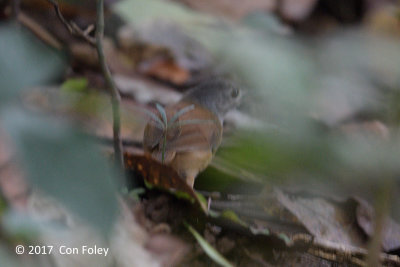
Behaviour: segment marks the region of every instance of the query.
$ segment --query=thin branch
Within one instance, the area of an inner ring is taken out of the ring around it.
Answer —
[[[89,25],[87,29],[83,31],[73,22],[69,23],[62,14],[58,4],[55,0],[46,0],[52,4],[58,17],[66,28],[72,35],[76,35],[84,39],[91,45],[95,46],[97,51],[99,63],[101,67],[108,88],[109,88],[111,95],[111,99],[113,119],[113,142],[116,164],[123,169],[124,165],[121,136],[120,107],[121,97],[116,85],[111,75],[111,73],[106,63],[104,53],[102,40],[104,36],[104,0],[97,0],[97,17],[95,34],[95,38],[88,36],[93,29],[93,25]]]
[[[84,39],[85,40],[94,47],[96,45],[96,41],[94,37],[89,36],[90,33],[93,28],[92,24],[85,30],[80,29],[74,22],[68,22],[62,14],[58,4],[55,0],[47,0],[48,2],[52,4],[56,13],[58,17],[65,27],[71,34],[79,37]]]
[[[97,13],[96,34],[95,32],[96,40],[96,46],[99,62],[106,82],[111,94],[111,98],[113,117],[113,131],[115,160],[119,166],[123,167],[124,163],[123,158],[122,147],[121,134],[120,127],[121,129],[120,114],[120,107],[121,97],[116,85],[111,75],[111,73],[106,63],[104,53],[102,40],[104,35],[104,0],[97,0]]]
[[[63,47],[63,45],[48,31],[22,11],[20,11],[17,18],[18,22],[20,23],[27,28],[40,39],[48,45],[60,51]]]

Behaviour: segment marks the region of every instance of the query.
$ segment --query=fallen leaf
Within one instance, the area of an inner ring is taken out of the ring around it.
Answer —
[[[171,82],[175,84],[181,85],[187,82],[190,77],[190,73],[186,70],[177,65],[173,60],[161,58],[140,64],[139,69],[140,72],[147,75]]]
[[[356,210],[357,222],[358,224],[369,238],[373,237],[374,231],[374,226],[375,212],[372,206],[365,200],[358,197],[353,197],[352,200],[357,204]],[[390,218],[388,218],[384,227],[383,228],[383,235],[382,246],[383,250],[387,252],[390,251],[395,250],[400,248],[400,225]]]
[[[176,197],[188,199],[197,203],[201,207],[203,211],[207,212],[206,203],[200,199],[197,193],[179,176],[175,170],[168,166],[162,164],[152,159],[145,156],[138,155],[124,154],[126,168],[135,170],[142,176],[147,185],[162,189],[167,190],[173,193]]]
[[[282,191],[275,189],[278,201],[284,205],[291,213],[295,215],[298,219],[314,237],[343,245],[349,245],[359,247],[363,247],[365,243],[357,228],[355,221],[356,220],[354,212],[349,212],[341,206],[344,204],[351,206],[352,203],[345,203],[339,204],[320,197],[309,197],[287,194]]]

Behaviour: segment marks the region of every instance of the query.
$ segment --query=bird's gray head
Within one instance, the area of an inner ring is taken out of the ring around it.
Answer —
[[[220,79],[213,79],[201,83],[186,92],[182,99],[184,101],[192,101],[207,108],[217,115],[222,123],[223,119],[227,112],[237,107],[240,103],[242,93],[238,86],[233,83],[226,80]]]

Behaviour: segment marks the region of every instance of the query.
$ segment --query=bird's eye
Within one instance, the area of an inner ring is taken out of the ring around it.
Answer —
[[[231,91],[231,96],[234,98],[238,97],[239,93],[239,90],[235,88]]]

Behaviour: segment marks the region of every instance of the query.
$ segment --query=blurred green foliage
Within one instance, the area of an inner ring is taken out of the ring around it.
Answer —
[[[294,34],[282,35],[282,25],[273,17],[263,14],[253,14],[240,23],[231,23],[210,18],[198,13],[193,16],[193,12],[164,1],[152,0],[152,8],[141,7],[141,0],[127,0],[117,5],[116,11],[136,27],[149,21],[161,18],[176,22],[190,36],[205,46],[246,88],[245,109],[262,122],[258,129],[239,129],[232,137],[232,146],[221,148],[217,154],[237,167],[256,173],[266,181],[284,182],[290,180],[306,186],[309,179],[314,180],[332,190],[332,183],[338,184],[335,188],[350,193],[360,192],[382,182],[382,179],[398,179],[400,172],[400,164],[398,126],[399,122],[400,56],[399,40],[373,34],[360,27],[334,32],[328,35],[311,38]],[[357,122],[356,118],[363,116],[370,120],[379,120],[391,130],[391,139],[386,139],[379,135],[367,133],[356,138],[340,131],[340,125],[347,120]],[[135,12],[141,12],[140,17],[130,11],[138,8]],[[221,186],[216,177],[215,184]]]
[[[19,92],[29,86],[31,88],[37,85],[46,83],[60,77],[65,66],[65,58],[64,54],[51,49],[41,42],[32,34],[21,26],[15,23],[0,23],[0,91],[1,96],[0,107],[8,103],[8,101],[17,96]]]
[[[65,81],[61,86],[61,90],[65,91],[66,92],[85,92],[88,88],[88,80],[84,77],[80,77],[78,78],[71,78]]]
[[[328,129],[333,124],[339,124],[341,120],[365,110],[370,110],[378,114],[387,111],[387,103],[381,101],[382,97],[398,92],[400,72],[400,51],[393,41],[379,36],[374,36],[360,30],[349,33],[342,33],[330,38],[323,38],[309,50],[298,40],[292,45],[293,40],[281,38],[267,39],[251,33],[233,33],[228,47],[219,51],[222,56],[236,72],[252,92],[260,100],[252,102],[253,114],[261,120],[278,126],[276,130],[244,131],[237,133],[233,148],[227,149],[223,156],[239,165],[263,174],[271,174],[282,180],[282,174],[287,177],[291,175],[305,177],[304,174],[318,172],[318,176],[332,174],[331,178],[340,180],[345,176],[356,183],[361,179],[379,180],[385,177],[390,179],[400,171],[399,140],[395,130],[391,140],[382,140],[382,136],[371,136],[354,139],[342,134],[333,135]],[[325,90],[327,104],[321,103],[317,96]],[[349,109],[349,113],[333,118],[332,113],[340,112]],[[332,112],[325,116],[321,108],[326,108]],[[226,40],[217,39],[222,44],[227,44]],[[391,90],[381,90],[383,85]]]
[[[103,156],[97,145],[88,137],[73,127],[66,121],[45,116],[24,110],[16,101],[22,90],[26,91],[36,86],[42,85],[60,78],[66,66],[65,58],[62,52],[55,51],[42,43],[19,25],[12,23],[2,23],[0,27],[0,87],[1,127],[10,135],[15,153],[19,162],[31,184],[40,189],[61,202],[69,209],[86,221],[96,226],[105,234],[110,230],[117,210],[117,205],[114,182],[120,174],[109,164],[109,160]],[[71,88],[87,86],[87,81],[75,81],[64,86]]]
[[[115,176],[109,162],[102,154],[96,143],[88,137],[72,128],[65,122],[40,117],[16,110],[11,109],[3,114],[5,128],[12,138],[18,153],[18,158],[23,159],[23,166],[27,172],[27,176],[33,184],[38,186],[47,193],[60,201],[83,218],[95,225],[100,226],[102,231],[108,231],[113,223],[112,219],[118,209],[115,196],[115,186],[112,181]]]
[[[8,248],[3,246],[0,243],[0,255],[1,261],[0,265],[1,267],[20,266],[16,258],[11,254],[9,249]],[[33,266],[35,266],[34,264]]]
[[[135,25],[161,18],[178,22],[186,33],[207,47],[244,86],[247,90],[247,102],[252,103],[246,109],[263,123],[259,129],[239,129],[232,138],[234,146],[222,148],[218,154],[237,167],[256,173],[266,181],[285,181],[295,177],[297,183],[305,184],[308,178],[317,178],[323,184],[337,183],[341,189],[361,188],[379,183],[384,179],[398,179],[400,171],[400,142],[397,129],[399,122],[400,57],[398,41],[372,35],[360,29],[343,32],[319,39],[305,40],[296,35],[282,36],[276,33],[280,26],[277,21],[259,14],[255,17],[250,17],[242,24],[227,23],[206,15],[197,13],[171,2],[159,0],[125,0],[116,4],[114,10],[128,21]],[[17,107],[9,107],[9,102],[15,100],[21,90],[53,81],[61,76],[65,66],[64,55],[47,47],[16,24],[0,24],[0,101],[2,125],[11,136],[18,156],[31,182],[60,201],[83,218],[96,225],[105,232],[110,229],[116,210],[113,181],[118,175],[92,142],[84,135],[67,123],[29,113]],[[385,140],[380,137],[369,136],[355,139],[332,131],[345,120],[354,118],[361,113],[368,113],[369,118],[382,120],[392,131],[391,139]],[[63,86],[66,91],[81,91],[87,87],[87,81],[77,79],[67,81]],[[84,106],[88,103],[86,98],[81,102]],[[276,126],[272,130],[268,125]]]

